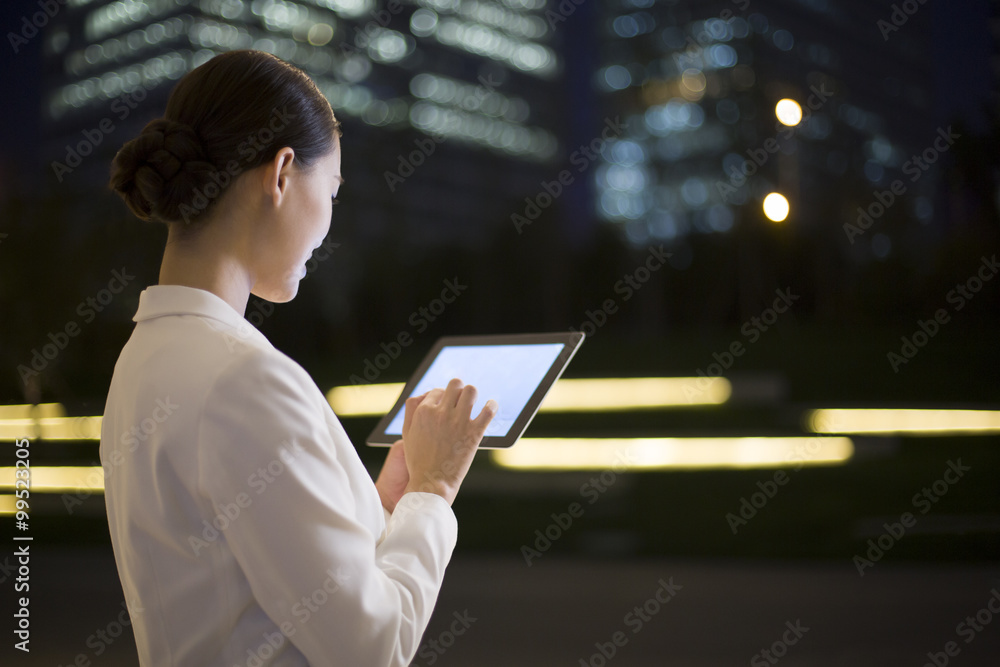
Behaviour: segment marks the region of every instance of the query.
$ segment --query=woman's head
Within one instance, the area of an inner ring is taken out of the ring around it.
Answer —
[[[138,217],[168,223],[172,236],[189,239],[201,237],[218,225],[226,225],[250,270],[268,285],[257,285],[253,292],[272,301],[286,300],[295,294],[275,283],[288,281],[276,273],[300,276],[299,257],[304,262],[326,234],[330,220],[331,196],[335,196],[340,182],[340,127],[327,100],[306,73],[264,51],[242,50],[220,54],[185,75],[171,92],[163,117],[150,122],[137,137],[126,143],[113,159],[109,185]],[[239,217],[239,227],[233,227],[233,217]]]
[[[304,72],[266,52],[240,49],[220,54],[185,75],[172,90],[163,117],[150,122],[138,136],[124,145],[112,162],[110,186],[139,218],[195,226],[206,221],[234,180],[244,173],[271,161],[282,147],[291,147],[299,169],[310,169],[318,159],[332,151],[341,129],[326,98]]]

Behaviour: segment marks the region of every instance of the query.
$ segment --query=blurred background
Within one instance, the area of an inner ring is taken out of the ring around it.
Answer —
[[[137,659],[108,535],[98,448],[101,415],[115,360],[131,332],[140,291],[156,281],[166,228],[136,220],[105,185],[116,149],[163,111],[169,91],[183,74],[226,49],[253,48],[272,52],[311,74],[342,121],[344,177],[330,233],[293,302],[274,306],[252,296],[245,317],[314,376],[374,475],[384,454],[363,441],[436,338],[446,335],[578,330],[589,336],[521,441],[510,452],[481,452],[456,502],[460,540],[416,665],[945,665],[993,665],[1000,648],[1000,347],[1000,284],[999,1],[827,0],[8,0],[2,5],[4,101],[0,158],[0,440],[0,509],[5,665],[135,665]],[[16,550],[30,536],[31,653],[13,650]],[[19,438],[29,438],[33,481],[28,526],[15,523],[14,468]]]

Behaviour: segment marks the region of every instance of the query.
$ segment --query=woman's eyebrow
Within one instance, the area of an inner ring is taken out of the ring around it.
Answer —
[[[338,174],[335,178],[339,181],[340,185],[344,185],[345,181],[345,180],[342,176]]]

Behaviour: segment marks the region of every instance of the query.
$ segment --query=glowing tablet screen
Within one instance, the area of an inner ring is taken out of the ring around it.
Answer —
[[[472,418],[478,416],[488,399],[497,400],[499,411],[486,429],[485,436],[504,436],[517,419],[565,346],[561,343],[514,345],[484,345],[444,347],[411,392],[411,396],[420,395],[433,388],[445,388],[451,379],[457,377],[465,384],[476,386],[477,398],[471,413]],[[399,410],[384,432],[391,435],[401,435],[406,408]]]

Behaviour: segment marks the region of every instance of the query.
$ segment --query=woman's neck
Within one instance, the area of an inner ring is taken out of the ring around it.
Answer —
[[[177,228],[171,225],[160,269],[158,283],[162,285],[172,284],[202,289],[211,292],[224,300],[240,315],[244,315],[254,279],[231,241],[233,237],[222,229],[223,225],[215,222],[207,228],[183,237],[177,232]],[[230,239],[229,244],[222,241],[226,238]]]

